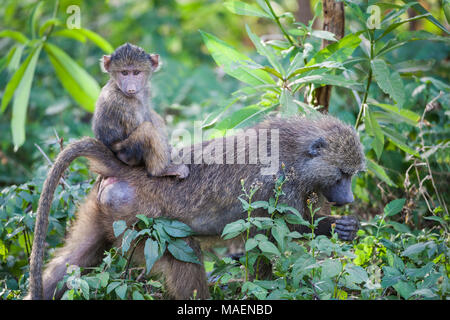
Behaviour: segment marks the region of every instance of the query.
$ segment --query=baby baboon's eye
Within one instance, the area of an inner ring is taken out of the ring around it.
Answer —
[[[121,71],[121,74],[126,76],[127,74],[128,76],[128,71]]]
[[[135,70],[134,72],[133,70],[133,75],[137,75],[141,73],[140,72],[139,70]]]

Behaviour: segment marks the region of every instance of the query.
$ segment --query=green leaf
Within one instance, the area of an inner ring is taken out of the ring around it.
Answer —
[[[139,292],[137,291],[133,291],[132,295],[132,299],[135,300],[145,300],[144,296]]]
[[[258,246],[263,253],[273,254],[278,256],[281,255],[281,254],[278,249],[272,242],[268,241],[262,241],[258,243]]]
[[[52,37],[57,37],[57,36],[69,38],[76,40],[80,42],[85,43],[86,41],[86,37],[76,29],[63,29],[61,30],[55,31],[52,33]]]
[[[117,237],[121,235],[127,228],[126,222],[123,220],[113,221],[113,226],[114,236]]]
[[[404,105],[405,97],[403,83],[398,72],[394,71],[391,74],[388,67],[384,60],[379,59],[375,59],[371,61],[372,69],[376,80],[379,87],[387,94],[396,102],[399,109]]]
[[[393,288],[405,299],[408,299],[416,289],[416,288],[412,282],[400,281],[394,285],[393,284]]]
[[[353,52],[359,45],[361,41],[359,37],[360,32],[356,32],[358,33],[348,35],[344,37],[337,42],[329,45],[315,54],[311,60],[307,64],[307,66],[311,66],[325,61],[330,61],[343,62],[348,59]]]
[[[236,236],[247,228],[246,223],[243,219],[239,219],[239,220],[233,222],[226,225],[223,230],[221,237],[222,237],[226,240],[232,238]]]
[[[433,242],[434,241],[430,241],[426,242],[423,242],[412,245],[408,247],[403,251],[401,255],[409,257],[413,255],[418,254],[427,249],[428,245],[432,244]]]
[[[0,38],[5,37],[11,38],[23,44],[25,44],[29,42],[29,39],[22,33],[18,31],[10,30],[2,30],[0,33]]]
[[[398,133],[391,129],[385,126],[383,126],[382,130],[383,132],[390,141],[402,150],[406,152],[419,158],[420,158],[420,154],[416,151],[407,145],[404,137],[403,137]]]
[[[115,289],[116,294],[123,300],[125,300],[126,296],[127,288],[127,284],[125,283],[121,285]]]
[[[130,246],[132,241],[136,238],[137,232],[136,230],[129,229],[125,231],[125,232],[122,239],[122,254],[123,254],[129,250]]]
[[[36,65],[43,45],[40,45],[30,53],[31,58],[26,65],[22,76],[14,92],[14,96],[12,110],[12,114],[11,125],[14,148],[15,152],[25,141],[25,123],[29,97],[34,75]]]
[[[370,109],[366,104],[364,108],[364,113],[366,128],[369,134],[375,137],[372,144],[373,149],[374,149],[378,159],[380,159],[384,146],[384,136],[382,131],[377,121],[370,111]]]
[[[61,25],[61,22],[56,18],[51,18],[42,24],[39,30],[39,36],[41,37],[43,36],[45,31],[49,28],[54,25]]]
[[[406,201],[407,200],[403,198],[401,199],[397,199],[390,202],[385,206],[384,211],[385,216],[388,217],[395,215],[401,212]]]
[[[338,41],[333,33],[328,31],[322,30],[314,30],[311,32],[311,36],[316,38],[323,39],[331,41]]]
[[[324,262],[320,265],[322,266],[321,279],[331,278],[336,276],[339,275],[342,270],[342,263],[338,260],[326,259],[328,260],[324,260]]]
[[[375,40],[377,41],[381,39],[386,35],[403,24],[409,22],[421,19],[425,17],[431,16],[430,12],[425,14],[416,16],[406,19],[403,20],[396,23],[393,23],[387,28],[386,29],[381,36],[380,36]]]
[[[283,89],[283,90],[280,97],[281,113],[286,116],[290,116],[298,113],[298,107],[294,100],[293,96],[291,94],[287,89]]]
[[[243,64],[247,62],[255,64],[250,58],[235,49],[223,41],[212,35],[205,32],[200,31],[204,42],[218,66],[223,67],[226,73],[245,83],[255,86],[266,84],[275,84],[275,82],[267,72],[257,69],[253,69]]]
[[[367,168],[369,171],[373,173],[379,178],[386,183],[391,186],[396,186],[396,185],[389,177],[386,173],[383,167],[382,167],[376,163],[371,159],[367,158],[366,160]]]
[[[59,48],[52,44],[46,43],[44,47],[49,56],[51,62],[55,70],[58,77],[65,88],[74,99],[84,108],[88,111],[93,112],[95,104],[100,92],[100,88],[95,79],[82,68],[69,56]]]
[[[399,110],[398,107],[393,106],[388,104],[384,104],[380,103],[371,102],[368,104],[374,105],[390,113],[394,116],[395,116],[395,119],[400,119],[412,125],[416,125],[419,121],[420,119],[420,115],[419,115],[414,112],[407,109],[403,109]]]
[[[169,244],[167,248],[170,253],[177,259],[181,261],[189,262],[199,264],[201,264],[192,248],[183,240],[181,239],[176,239],[176,240],[170,243]]]
[[[254,16],[259,17],[267,18],[271,18],[271,16],[257,7],[254,6],[240,1],[227,1],[223,4],[227,9],[233,13],[240,15]]]
[[[347,79],[342,76],[333,75],[327,74],[323,74],[321,75],[311,75],[303,77],[294,81],[289,84],[289,87],[299,84],[307,84],[311,83],[325,85],[331,85],[353,89],[359,91],[363,91],[363,86],[358,82],[353,80]]]
[[[106,53],[109,54],[113,52],[114,52],[114,48],[112,46],[108,41],[98,34],[90,30],[82,28],[78,29],[73,29],[85,36],[91,41],[95,44]]]
[[[288,69],[290,70],[288,73],[287,79],[289,79],[293,77],[309,71],[320,69],[328,70],[334,68],[343,68],[341,63],[332,61],[327,61],[320,63],[303,67],[301,67],[294,69]]]
[[[258,243],[254,238],[251,238],[247,240],[245,244],[245,251],[249,251],[256,247]]]
[[[159,219],[158,222],[162,223],[163,227],[167,234],[168,234],[173,237],[186,237],[192,235],[193,233],[192,229],[187,225],[179,221],[166,219]]]
[[[151,239],[147,239],[145,243],[144,251],[144,255],[146,263],[146,274],[149,274],[154,264],[157,260],[159,257],[159,246],[158,242]]]
[[[246,31],[256,48],[258,53],[266,57],[270,63],[275,69],[277,71],[284,77],[285,75],[285,71],[283,67],[277,57],[275,52],[271,46],[265,45],[257,35],[253,34],[248,25],[246,23]]]
[[[354,283],[362,283],[367,281],[368,279],[368,275],[367,273],[362,267],[348,264],[345,266],[345,270],[349,275],[349,279]]]
[[[143,221],[146,226],[148,227],[150,223],[150,221],[148,217],[142,214],[138,214],[137,216],[136,214],[136,218],[137,218],[142,221]]]
[[[421,4],[414,0],[401,0],[405,3],[411,3],[415,2],[416,3],[412,5],[412,8],[421,14],[425,14],[429,13]],[[435,18],[431,15],[426,17],[427,19],[447,34],[450,34],[450,32]]]
[[[112,291],[118,287],[121,283],[119,282],[113,282],[108,285],[106,290],[107,294],[111,293]]]
[[[240,109],[231,114],[231,115],[224,118],[214,126],[215,129],[224,131],[230,129],[236,128],[243,127],[250,121],[254,119],[263,115],[271,110],[271,108],[263,108],[257,105],[251,105]]]

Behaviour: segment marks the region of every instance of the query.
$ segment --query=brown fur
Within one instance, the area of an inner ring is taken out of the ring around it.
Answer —
[[[148,81],[153,72],[159,68],[160,63],[158,54],[149,55],[142,48],[126,43],[120,47],[110,56],[104,56],[102,60],[102,68],[112,76],[107,84],[103,87],[97,102],[92,125],[95,136],[114,152],[119,159],[125,163],[132,166],[144,164],[149,175],[156,176],[174,175],[184,179],[188,174],[188,169],[185,165],[170,166],[170,148],[164,121],[149,105],[150,95],[150,88]]]
[[[263,183],[252,201],[267,200],[273,193],[274,177],[260,175],[261,164],[251,165],[190,164],[190,176],[185,180],[153,178],[145,177],[143,168],[121,166],[113,157],[108,158],[108,150],[82,152],[69,144],[57,159],[54,166],[60,166],[60,161],[68,161],[76,156],[90,154],[91,169],[107,177],[96,185],[80,209],[65,245],[50,262],[45,271],[43,286],[38,286],[39,279],[33,277],[30,283],[31,299],[51,299],[55,291],[56,283],[62,279],[66,262],[85,267],[96,265],[101,257],[100,249],[114,245],[119,246],[121,239],[114,238],[112,225],[115,220],[125,220],[129,226],[136,221],[136,214],[144,214],[150,217],[166,217],[179,220],[191,226],[197,236],[186,239],[201,259],[200,245],[221,241],[220,236],[225,225],[238,219],[245,219],[246,215],[238,198],[241,193],[240,179],[244,179],[247,187],[257,180]],[[260,124],[255,129],[280,129],[280,159],[291,172],[289,180],[284,186],[283,202],[295,208],[307,218],[308,212],[305,208],[305,199],[309,193],[336,183],[342,170],[352,175],[364,168],[364,157],[358,137],[352,128],[331,117],[323,117],[313,120],[304,118],[282,119],[271,119]],[[153,266],[152,273],[161,273],[165,276],[167,290],[172,297],[179,299],[189,299],[196,289],[198,299],[209,298],[209,293],[204,269],[202,265],[181,262],[166,254]],[[327,217],[320,221],[317,234],[330,234],[332,222],[338,224],[343,221],[353,233],[357,227],[348,216],[343,218]],[[326,140],[326,146],[316,158],[308,157],[308,148],[318,137]],[[41,197],[46,201],[45,209],[41,203],[38,212],[47,216],[54,188],[45,188]],[[33,253],[31,274],[42,265],[42,249],[39,254]],[[135,264],[144,264],[143,246],[138,246],[133,256]],[[51,170],[47,180],[58,180],[62,171]],[[248,152],[249,144],[240,149],[235,143],[234,155]],[[251,216],[267,216],[263,209],[256,209]],[[304,232],[309,231],[304,226],[294,225],[294,229]],[[196,149],[200,145],[194,145],[183,150]],[[204,147],[217,140],[203,142]],[[71,157],[61,157],[65,153],[72,153]],[[56,297],[60,297],[64,291],[58,291]],[[33,251],[38,247],[35,240]],[[233,137],[221,138],[230,141]]]

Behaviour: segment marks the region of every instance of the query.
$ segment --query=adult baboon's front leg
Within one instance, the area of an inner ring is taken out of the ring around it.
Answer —
[[[210,298],[206,274],[203,263],[203,259],[201,249],[199,243],[195,240],[191,238],[186,238],[187,243],[194,251],[201,263],[202,264],[183,262],[176,259],[168,253],[165,254],[156,267],[157,272],[162,272],[165,278],[167,290],[170,296],[176,299],[189,299],[194,297],[198,299],[206,299]]]

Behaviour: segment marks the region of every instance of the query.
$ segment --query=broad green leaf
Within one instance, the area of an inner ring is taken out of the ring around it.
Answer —
[[[184,240],[180,239],[176,239],[176,240],[169,243],[167,248],[170,253],[178,260],[188,262],[200,264],[200,262],[198,258],[193,250]]]
[[[368,279],[368,275],[367,273],[362,267],[348,264],[346,265],[345,266],[345,271],[349,273],[349,279],[354,283],[362,283],[367,281]]]
[[[387,218],[388,217],[398,214],[402,209],[406,201],[407,200],[403,198],[401,199],[397,199],[390,202],[385,206],[384,210],[384,214]]]
[[[149,218],[146,216],[142,214],[138,214],[137,216],[136,214],[136,218],[137,218],[142,221],[143,221],[146,226],[149,226],[150,222]]]
[[[34,76],[35,68],[43,45],[40,45],[30,53],[31,58],[25,69],[18,85],[14,92],[14,96],[12,108],[12,114],[11,125],[14,148],[15,152],[25,141],[25,123],[29,97]]]
[[[307,64],[307,66],[311,66],[325,61],[331,61],[342,62],[348,59],[353,52],[359,45],[361,41],[359,37],[360,32],[354,34],[350,34],[344,37],[337,42],[329,45],[315,54],[311,60]]]
[[[139,292],[137,291],[133,291],[132,295],[132,299],[135,300],[145,300],[144,296]]]
[[[120,285],[122,284],[119,282],[113,282],[108,285],[106,291],[108,295],[110,293]]]
[[[240,109],[223,119],[214,126],[215,129],[220,130],[226,130],[240,127],[244,127],[246,123],[247,123],[252,119],[259,116],[263,116],[263,115],[271,110],[271,108],[263,108],[257,105],[251,105]]]
[[[382,131],[377,121],[370,111],[370,108],[366,105],[365,104],[364,110],[365,124],[369,134],[375,137],[373,141],[372,146],[375,151],[376,154],[378,159],[380,158],[383,151],[384,145],[384,136]]]
[[[393,284],[393,288],[405,299],[408,299],[416,289],[416,288],[413,283],[414,282],[408,281],[409,282],[404,281],[400,281],[394,285]]]
[[[18,31],[10,30],[4,30],[0,31],[0,38],[5,37],[11,38],[23,44],[25,44],[29,42],[29,39],[22,33]]]
[[[125,232],[122,239],[122,254],[123,254],[128,251],[131,245],[131,242],[136,238],[137,232],[136,230],[129,229],[125,231]]]
[[[229,235],[234,235],[233,237],[240,233],[246,229],[246,223],[243,219],[239,219],[239,220],[233,222],[226,225],[223,230],[222,233],[221,237],[224,237],[224,239],[229,239],[229,238],[224,236]]]
[[[157,242],[151,239],[147,239],[145,243],[144,251],[144,255],[146,263],[146,273],[148,274],[151,270],[154,264],[157,260],[159,257],[159,246]]]
[[[327,259],[320,265],[322,266],[321,279],[331,278],[336,276],[339,275],[342,270],[342,263],[338,260]]]
[[[186,237],[192,235],[193,233],[192,229],[187,225],[179,221],[166,219],[159,219],[158,221],[163,224],[163,227],[167,234],[168,234],[173,237]]]
[[[119,286],[115,289],[116,294],[123,300],[125,300],[126,296],[127,288],[127,284],[125,283]]]
[[[264,44],[258,36],[253,33],[252,32],[247,24],[246,25],[246,31],[256,48],[258,53],[266,57],[270,63],[275,69],[277,71],[284,77],[285,75],[285,71],[278,58],[273,48]]]
[[[266,84],[275,84],[275,82],[267,72],[257,69],[253,69],[242,64],[248,62],[255,64],[250,58],[238,51],[223,41],[212,35],[201,31],[201,34],[204,42],[218,66],[223,67],[225,72],[230,75],[243,82],[254,86]]]
[[[227,1],[223,4],[228,10],[236,14],[241,15],[253,16],[267,18],[271,18],[271,16],[257,7],[240,1]]]
[[[377,103],[371,102],[368,104],[374,105],[394,115],[397,120],[399,116],[402,120],[403,120],[413,125],[416,125],[420,119],[420,116],[414,112],[406,109],[401,109],[400,111],[397,107],[387,104]]]
[[[117,237],[119,236],[126,230],[127,226],[125,221],[123,220],[113,221],[113,226],[114,236]]]
[[[399,109],[402,107],[405,100],[405,97],[403,83],[398,72],[394,71],[391,73],[387,65],[383,60],[379,59],[375,59],[371,61],[372,69],[376,80],[379,87],[387,94],[396,102]]]
[[[333,33],[328,31],[322,30],[314,30],[311,32],[311,36],[316,38],[323,39],[331,41],[338,41]]]
[[[291,94],[287,89],[283,89],[282,93],[280,97],[281,113],[286,116],[290,116],[298,113],[298,107],[294,100],[293,96]]]
[[[369,171],[373,173],[379,178],[386,183],[391,186],[396,186],[396,185],[389,177],[386,173],[383,167],[382,167],[376,163],[371,159],[367,158],[366,160],[367,168]]]
[[[404,256],[408,256],[408,257],[413,255],[418,254],[425,250],[429,244],[433,243],[433,241],[429,241],[427,242],[423,242],[412,245],[408,247],[403,251],[401,255]]]
[[[281,254],[278,249],[272,242],[268,241],[262,241],[258,243],[258,246],[263,253],[273,254],[278,256],[281,255]]]
[[[245,244],[245,251],[249,251],[256,247],[258,243],[254,238],[251,238],[247,240]]]
[[[91,76],[82,68],[69,56],[62,50],[52,44],[46,43],[44,47],[49,56],[51,62],[55,70],[58,77],[65,88],[80,105],[88,111],[93,112],[94,110],[96,101],[100,92],[100,87],[93,77]]]

